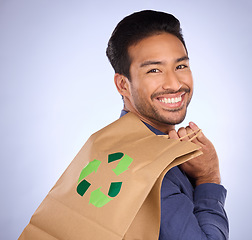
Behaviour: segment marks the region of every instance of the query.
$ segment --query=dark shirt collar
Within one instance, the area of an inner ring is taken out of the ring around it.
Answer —
[[[148,124],[144,122],[143,122],[151,131],[157,135],[166,135],[166,134],[155,128]],[[120,118],[121,117],[128,113],[127,111],[123,110],[121,112]]]

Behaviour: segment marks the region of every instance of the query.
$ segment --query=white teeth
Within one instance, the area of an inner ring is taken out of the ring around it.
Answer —
[[[181,101],[182,101],[182,97],[180,96],[181,97],[171,98],[165,98],[159,99],[160,102],[167,103],[177,103]]]

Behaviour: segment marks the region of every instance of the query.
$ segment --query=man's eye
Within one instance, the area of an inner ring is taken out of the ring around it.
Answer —
[[[187,66],[182,64],[183,65],[179,65],[175,68],[178,69],[182,69],[187,68]]]
[[[151,70],[146,73],[159,73],[161,71],[158,69],[151,69]]]

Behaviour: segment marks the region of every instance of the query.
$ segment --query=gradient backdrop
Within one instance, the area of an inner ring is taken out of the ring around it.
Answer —
[[[146,9],[162,10],[173,14],[180,19],[188,49],[195,82],[195,91],[184,126],[192,119],[199,125],[215,145],[219,155],[223,183],[228,190],[226,206],[230,221],[230,240],[251,240],[251,173],[252,163],[250,151],[252,135],[250,122],[251,114],[251,46],[252,4],[250,0],[213,0],[209,1],[199,0],[156,0],[128,1],[34,0],[0,0],[0,133],[1,139],[0,162],[0,187],[1,193],[0,216],[0,240],[16,240],[36,209],[87,139],[89,135],[118,118],[122,107],[122,101],[113,84],[113,71],[105,55],[106,44],[115,25],[125,16],[135,11]]]

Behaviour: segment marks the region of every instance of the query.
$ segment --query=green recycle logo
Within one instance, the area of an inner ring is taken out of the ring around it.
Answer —
[[[108,196],[101,191],[101,187],[91,192],[90,197],[89,203],[90,203],[99,208],[105,205],[117,196],[121,190],[122,182],[111,182],[110,187],[108,192]],[[95,172],[96,173],[101,163],[101,161],[94,159],[94,160],[88,163],[82,170],[79,177],[77,189],[77,193],[82,196],[86,193],[88,189],[91,185],[85,178],[93,172]],[[127,155],[120,152],[116,152],[118,153],[109,154],[108,157],[108,163],[114,162],[120,160],[117,165],[112,171],[118,176],[127,170],[130,165],[133,161],[133,159]]]

